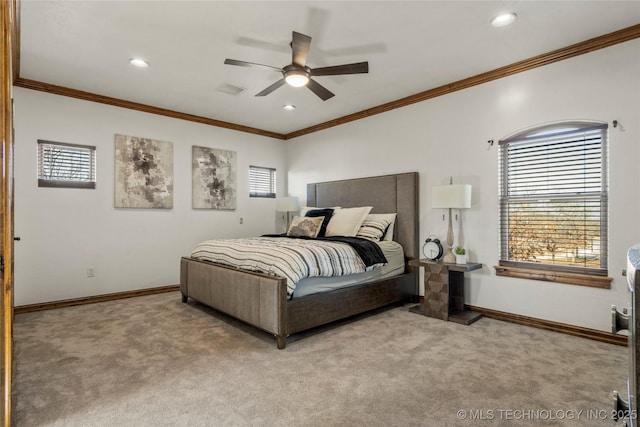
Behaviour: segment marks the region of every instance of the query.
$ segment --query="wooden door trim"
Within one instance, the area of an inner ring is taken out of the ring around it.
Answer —
[[[1,94],[0,117],[2,164],[3,169],[1,182],[2,188],[1,206],[2,214],[2,225],[4,268],[2,276],[2,306],[3,332],[0,357],[1,372],[2,410],[2,422],[5,427],[11,426],[11,412],[12,402],[11,398],[13,314],[13,169],[13,110],[12,97],[13,69],[12,38],[16,35],[15,22],[18,9],[17,0],[0,1],[0,27],[2,35],[2,65],[0,69]]]

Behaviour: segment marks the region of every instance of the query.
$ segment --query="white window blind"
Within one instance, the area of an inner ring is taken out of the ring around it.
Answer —
[[[608,210],[607,191],[606,124],[588,123],[567,123],[537,129],[500,142],[500,265],[602,275],[607,275],[607,214]]]
[[[249,183],[250,197],[258,197],[275,198],[276,194],[276,169],[272,168],[253,166],[249,166]]]
[[[62,143],[38,140],[38,187],[47,187],[86,188],[96,189],[96,147],[92,146]]]

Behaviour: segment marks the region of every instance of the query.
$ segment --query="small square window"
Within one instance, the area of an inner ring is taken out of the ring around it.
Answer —
[[[62,143],[40,140],[38,140],[38,187],[84,188],[96,189],[96,146],[91,146]]]
[[[272,168],[253,166],[249,166],[249,183],[250,197],[255,197],[276,198],[276,169]]]

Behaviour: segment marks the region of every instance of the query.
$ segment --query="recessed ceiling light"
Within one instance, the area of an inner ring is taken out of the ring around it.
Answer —
[[[283,106],[283,109],[288,111],[292,111],[296,109],[295,105],[289,104],[287,104]]]
[[[495,27],[503,27],[511,24],[516,20],[517,16],[515,13],[506,13],[497,16],[491,20],[491,25]]]
[[[131,64],[137,67],[144,68],[146,68],[150,65],[145,60],[138,58],[131,58],[129,61]]]

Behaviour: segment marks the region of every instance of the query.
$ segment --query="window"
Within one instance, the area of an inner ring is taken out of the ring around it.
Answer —
[[[587,275],[607,276],[607,268],[607,125],[598,123],[571,122],[541,127],[521,133],[500,143],[500,266],[517,268],[512,271],[496,268],[496,272],[513,276],[573,283],[565,279],[575,273]],[[550,273],[523,272],[519,269],[545,270]],[[600,287],[597,280],[591,283],[574,283]],[[583,277],[575,281],[585,281]]]
[[[92,188],[96,189],[96,147],[90,146],[62,143],[38,140],[38,187]]]
[[[275,198],[276,194],[276,170],[272,168],[253,166],[249,166],[249,185],[250,197],[258,197]]]

